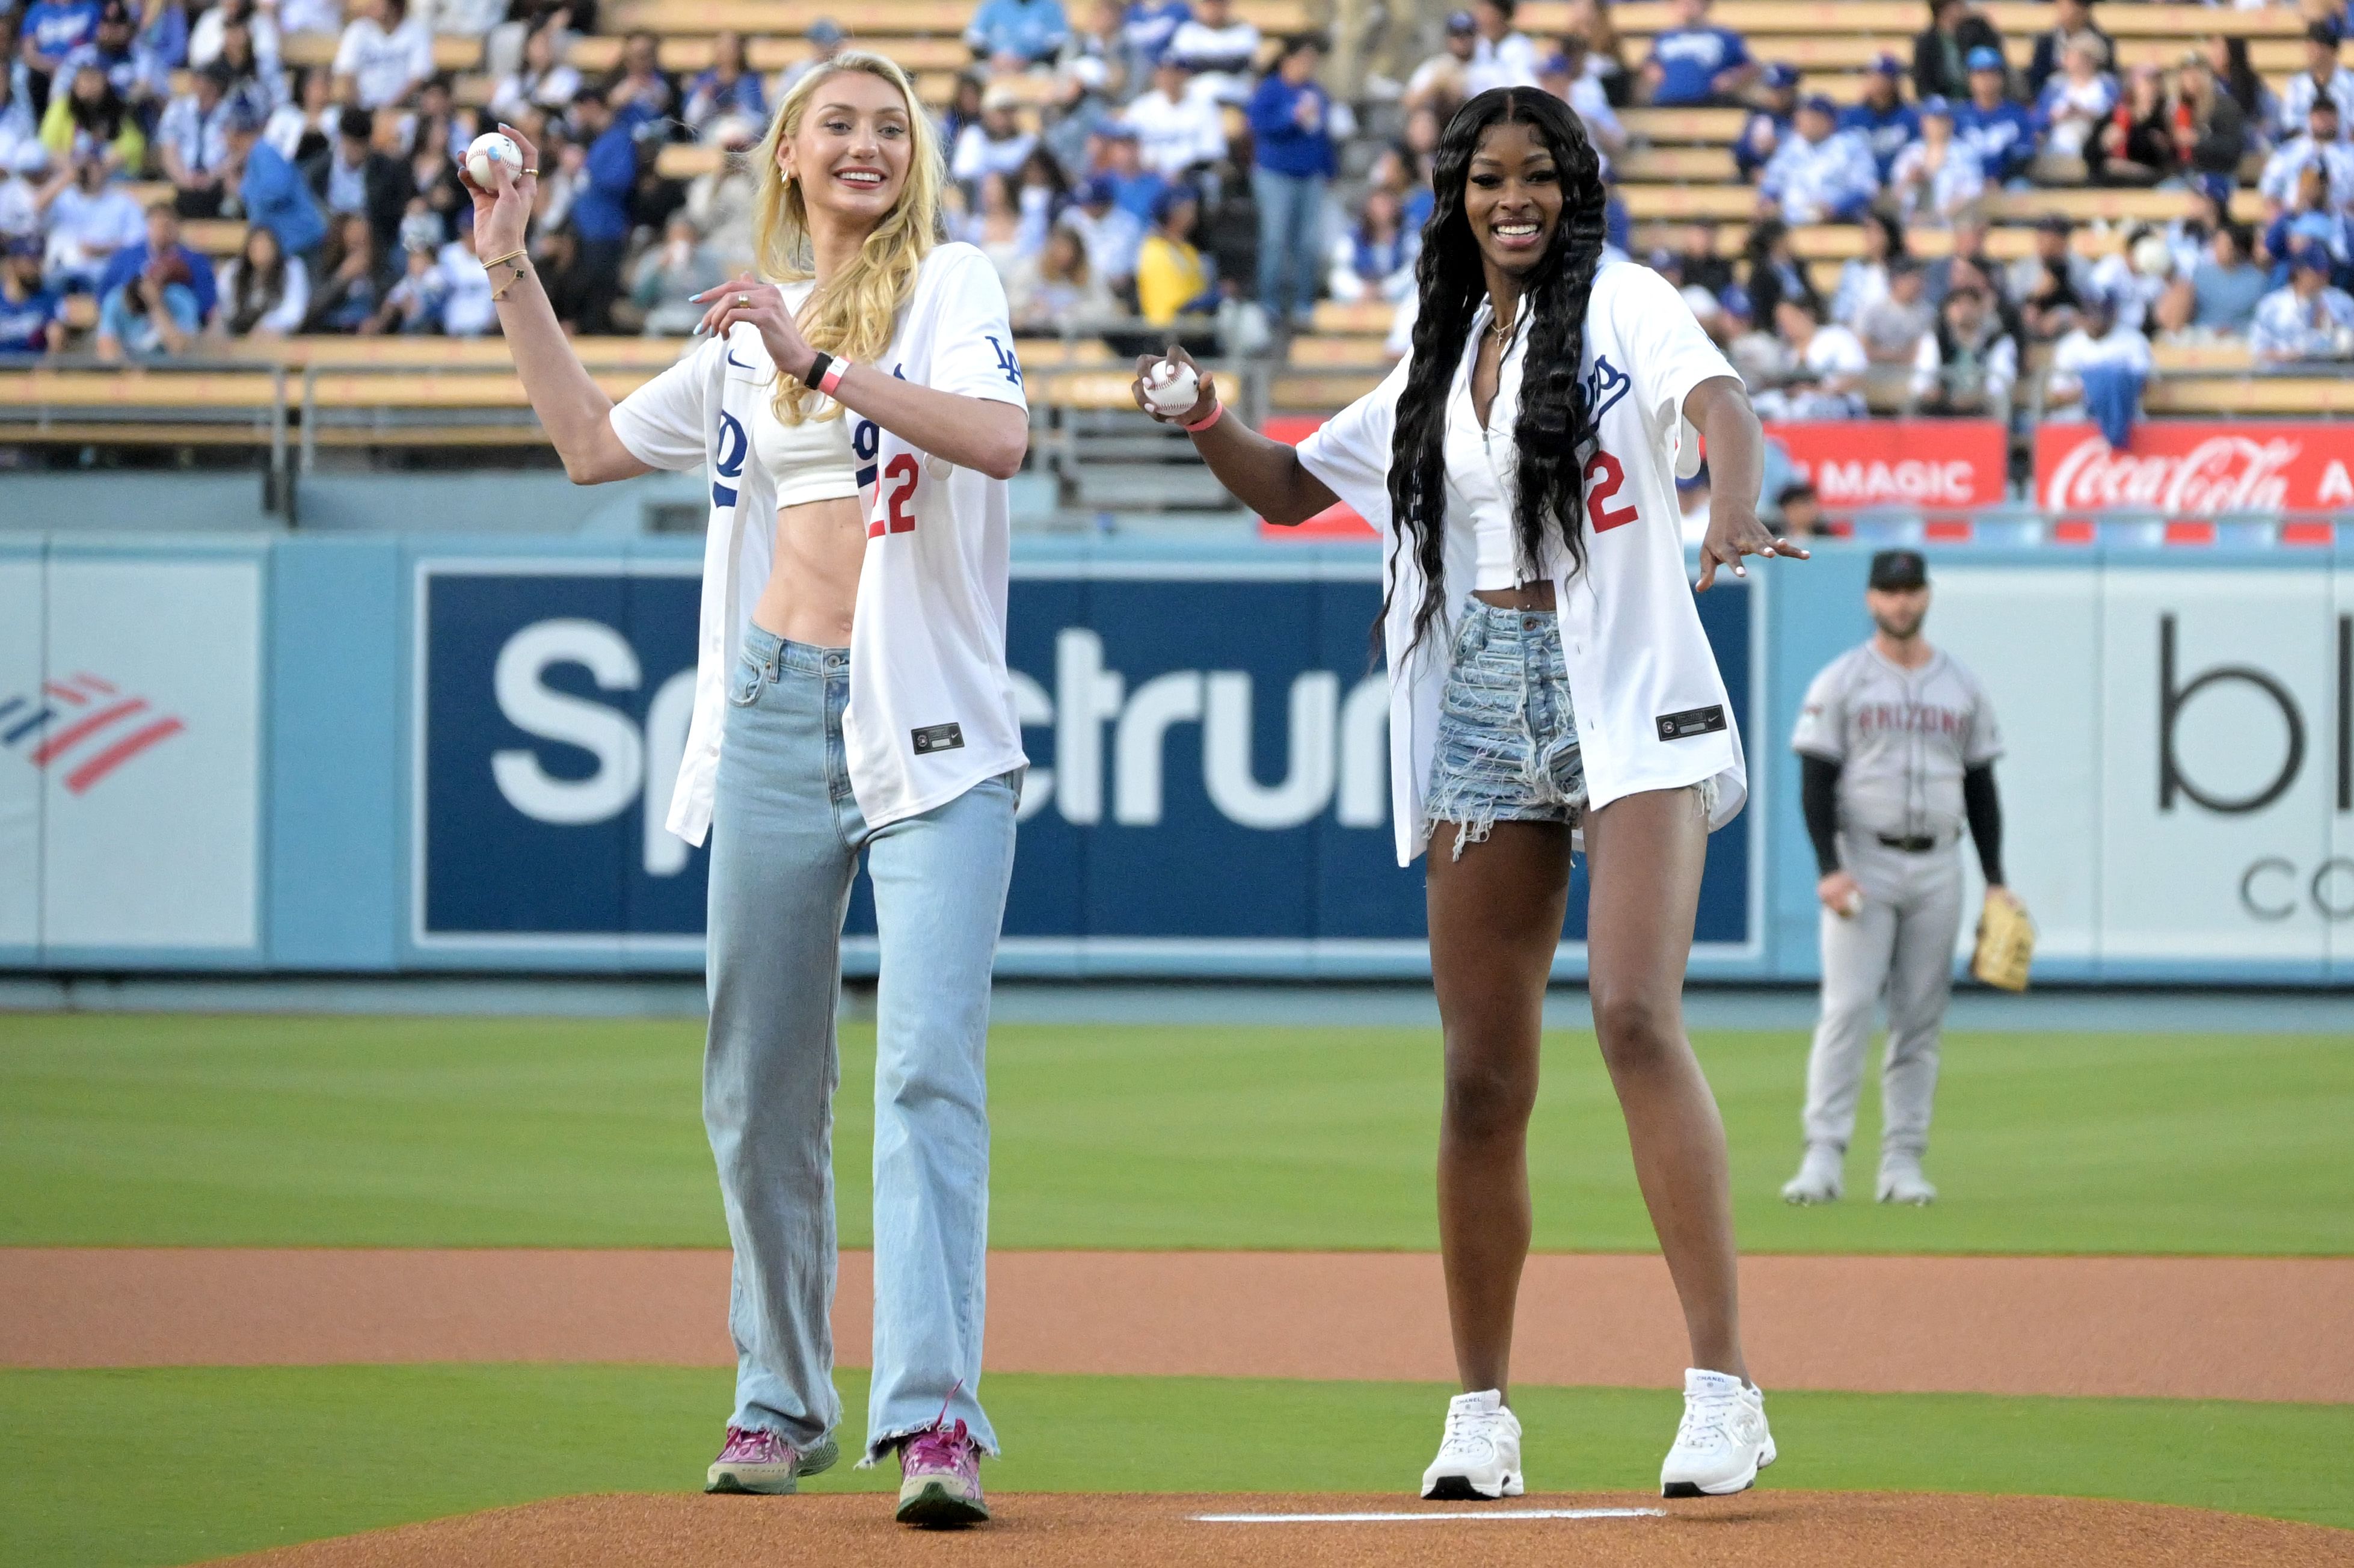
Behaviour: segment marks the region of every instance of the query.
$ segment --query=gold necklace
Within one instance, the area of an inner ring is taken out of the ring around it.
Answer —
[[[1518,310],[1517,303],[1513,317],[1509,320],[1492,320],[1488,332],[1501,344],[1509,343],[1517,325]]]

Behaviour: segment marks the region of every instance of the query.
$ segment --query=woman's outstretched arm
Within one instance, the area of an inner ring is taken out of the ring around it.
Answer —
[[[1807,549],[1769,533],[1755,513],[1763,477],[1764,440],[1761,426],[1741,381],[1728,375],[1705,380],[1691,388],[1683,404],[1683,415],[1704,437],[1711,478],[1710,521],[1700,553],[1699,591],[1710,588],[1720,565],[1729,567],[1734,576],[1746,577],[1741,559],[1747,555],[1809,558]]]
[[[1193,434],[1193,443],[1216,478],[1238,500],[1269,522],[1283,525],[1296,525],[1338,503],[1339,497],[1300,462],[1293,447],[1257,433],[1230,413],[1207,429]],[[1174,418],[1155,412],[1145,400],[1142,377],[1156,357],[1140,356],[1132,392],[1139,408],[1161,424],[1189,425],[1206,418],[1218,400],[1211,376],[1201,372],[1199,397],[1193,408]],[[1184,350],[1172,347],[1168,357],[1190,366],[1193,363]]]
[[[575,484],[601,483],[652,471],[625,448],[610,422],[613,405],[574,353],[528,260],[519,257],[496,268],[492,278],[502,328],[530,402]],[[523,250],[537,181],[534,173],[512,177],[503,166],[493,170],[494,189],[478,185],[461,164],[460,175],[474,202],[474,248],[484,263]],[[525,170],[536,169],[536,150],[518,130],[501,125],[522,152]]]

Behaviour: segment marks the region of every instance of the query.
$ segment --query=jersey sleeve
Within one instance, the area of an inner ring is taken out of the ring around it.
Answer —
[[[983,254],[973,249],[958,260],[955,270],[942,281],[943,296],[935,322],[929,385],[938,391],[1027,408],[1023,374],[1016,356],[1005,292],[995,270]]]
[[[2003,753],[2004,747],[1990,699],[1983,685],[1973,675],[1971,679],[1971,702],[1967,728],[1963,737],[1963,762],[1966,768],[1973,768],[1996,761]]]
[[[1793,750],[1802,755],[1819,758],[1833,762],[1843,762],[1847,748],[1843,673],[1846,661],[1840,660],[1820,672],[1808,688],[1791,741]]]
[[[701,465],[705,459],[705,404],[710,372],[705,356],[724,350],[724,340],[715,339],[630,394],[610,411],[610,426],[624,447],[639,461],[659,470],[687,471]]]
[[[1386,531],[1389,510],[1387,482],[1397,401],[1409,375],[1412,359],[1410,355],[1374,389],[1361,397],[1301,441],[1296,450],[1301,464],[1377,530]]]
[[[1608,330],[1628,362],[1620,367],[1632,380],[1639,408],[1659,447],[1678,452],[1678,477],[1688,477],[1698,470],[1699,433],[1681,439],[1683,400],[1697,384],[1720,376],[1739,377],[1703,330],[1673,285],[1653,270],[1630,263],[1617,269],[1620,276],[1609,301]]]

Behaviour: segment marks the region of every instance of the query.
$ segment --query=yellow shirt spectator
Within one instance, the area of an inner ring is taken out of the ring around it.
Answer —
[[[1164,325],[1174,320],[1182,307],[1200,297],[1208,287],[1205,270],[1199,250],[1189,243],[1169,238],[1157,228],[1142,241],[1138,260],[1137,287],[1141,315],[1155,325]]]

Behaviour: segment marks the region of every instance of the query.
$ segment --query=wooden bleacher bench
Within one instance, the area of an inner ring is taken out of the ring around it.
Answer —
[[[1926,7],[1914,0],[1819,0],[1815,3],[1783,3],[1779,0],[1720,0],[1709,13],[1712,23],[1748,35],[1782,33],[1873,33],[1911,38],[1926,25]],[[2301,35],[2306,23],[2293,6],[2272,6],[2254,11],[2204,7],[2188,16],[2156,6],[2119,5],[2101,8],[2100,25],[2114,37],[2194,37],[2207,33],[2293,40]],[[1999,0],[1983,8],[2005,37],[2031,37],[2053,26],[2050,5]],[[1647,37],[1676,25],[1672,7],[1657,0],[1637,0],[1614,7],[1611,20],[1622,34]],[[1570,8],[1559,0],[1532,0],[1516,10],[1515,24],[1527,33],[1559,32],[1566,24]]]
[[[970,52],[959,37],[923,36],[875,39],[875,47],[908,71],[940,69],[958,70],[970,63]],[[746,37],[747,58],[752,69],[766,74],[810,59],[813,51],[800,34],[769,34]],[[663,38],[658,56],[664,69],[678,72],[699,72],[710,65],[714,52],[709,35],[682,36],[674,34]],[[613,69],[619,63],[623,38],[613,34],[577,38],[567,57],[567,62],[588,77]]]
[[[302,67],[332,65],[341,37],[334,33],[296,33],[281,37],[281,62],[291,70]],[[482,38],[451,34],[436,34],[433,40],[433,58],[436,70],[461,71],[480,69],[483,48]]]
[[[1737,172],[1730,149],[1719,147],[1634,148],[1611,159],[1613,177],[1622,185],[1691,181],[1713,184],[1730,184],[1737,178]]]
[[[41,366],[0,376],[0,439],[17,443],[36,442],[181,445],[272,446],[283,441],[281,374],[268,369],[185,370],[127,366]]]
[[[1747,111],[1740,109],[1667,109],[1632,108],[1618,111],[1621,122],[1630,133],[1656,144],[1697,143],[1728,145],[1736,139],[1747,117]]]
[[[2354,377],[2288,374],[2242,376],[2161,376],[2152,379],[2144,396],[2145,411],[2150,415],[2264,416],[2354,415]]]
[[[2152,343],[2153,364],[2158,375],[2248,373],[2253,369],[2253,353],[2245,341],[2229,341],[2190,344]]]

